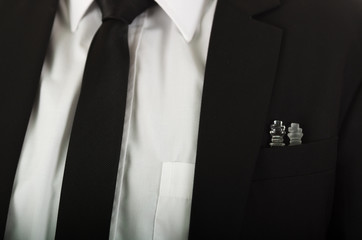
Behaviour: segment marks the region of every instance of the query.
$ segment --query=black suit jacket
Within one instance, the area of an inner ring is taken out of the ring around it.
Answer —
[[[362,1],[353,0],[219,0],[214,19],[207,61],[202,103],[189,239],[362,239],[362,94],[361,90],[362,70]],[[57,0],[0,0],[0,7],[0,184],[0,236],[4,231],[9,201],[16,169],[35,95],[57,5]],[[288,123],[299,122],[304,131],[303,145],[291,147],[269,148],[269,125],[276,118]]]

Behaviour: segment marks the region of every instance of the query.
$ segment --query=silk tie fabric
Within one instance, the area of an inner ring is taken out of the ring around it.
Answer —
[[[56,239],[108,239],[120,153],[122,140],[129,70],[128,26],[134,18],[153,4],[153,0],[97,0],[102,12],[102,24],[93,38],[88,54],[81,90],[71,134],[64,174],[59,209],[56,233]]]

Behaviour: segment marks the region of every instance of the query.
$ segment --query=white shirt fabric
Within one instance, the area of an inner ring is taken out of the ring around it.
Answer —
[[[110,231],[110,239],[134,240],[163,239],[172,240],[187,239],[188,234],[195,159],[202,90],[208,45],[215,8],[217,0],[155,0],[159,5],[150,9],[135,19],[129,28],[130,66],[129,82],[123,138]],[[8,217],[5,236],[5,240],[43,240],[54,239],[63,173],[70,134],[89,45],[101,22],[100,10],[93,0],[60,0],[60,5],[55,19],[48,51],[41,75],[39,92],[31,115],[15,179]]]

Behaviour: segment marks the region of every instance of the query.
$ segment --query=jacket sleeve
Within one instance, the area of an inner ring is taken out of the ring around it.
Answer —
[[[360,86],[354,100],[355,100],[341,129],[340,135],[338,160],[336,168],[336,176],[333,213],[330,228],[329,239],[347,239],[362,239],[362,86]]]
[[[341,105],[341,114],[339,128],[339,135],[338,158],[336,168],[335,189],[332,215],[328,233],[328,239],[348,240],[353,239],[362,239],[362,33],[362,27],[359,36],[350,49],[346,62],[344,83],[342,84]]]

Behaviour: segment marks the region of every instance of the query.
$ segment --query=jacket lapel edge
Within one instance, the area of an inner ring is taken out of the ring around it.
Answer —
[[[13,183],[30,115],[35,97],[37,92],[42,67],[49,40],[55,14],[58,4],[58,0],[40,0],[34,5],[34,1],[16,0],[12,1],[3,1],[0,14],[0,31],[2,35],[0,42],[0,74],[1,78],[0,99],[0,112],[5,113],[0,119],[0,131],[2,135],[0,142],[1,149],[0,154],[0,197],[0,239],[4,236],[7,219],[8,209],[12,192]]]
[[[194,184],[190,226],[189,239],[239,239],[241,235],[241,226],[254,167],[258,154],[263,133],[270,100],[276,74],[279,52],[282,36],[281,29],[256,21],[242,8],[235,8],[234,4],[220,0],[217,6],[210,43],[206,69],[201,112]],[[261,9],[256,7],[251,13],[261,13]],[[264,7],[264,11],[276,6],[271,4]],[[276,5],[279,1],[273,1]]]

